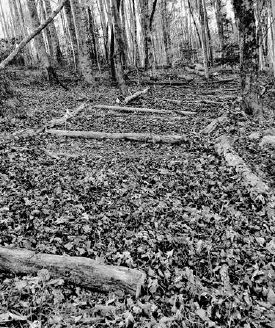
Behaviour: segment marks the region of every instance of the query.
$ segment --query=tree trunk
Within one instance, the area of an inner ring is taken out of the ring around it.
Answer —
[[[70,0],[70,2],[75,24],[78,43],[79,61],[79,68],[81,73],[83,77],[87,83],[93,83],[92,65],[90,57],[88,43],[87,22],[87,18],[85,1],[81,0],[80,4],[78,0]]]
[[[119,16],[119,12],[118,1],[116,0],[112,0],[111,10],[112,14],[113,24],[114,34],[116,42],[114,58],[115,58],[116,74],[116,79],[118,83],[121,92],[123,96],[125,96],[127,91],[124,75],[123,65],[122,61],[124,57],[125,60],[124,46],[123,37],[121,28],[121,24]]]
[[[166,64],[169,65],[171,64],[171,55],[170,57],[171,49],[171,41],[169,27],[169,21],[167,9],[167,1],[165,0],[161,0],[161,15],[162,19],[163,37],[164,45],[166,56]]]
[[[3,23],[2,25],[4,33],[7,39],[10,40],[10,32],[8,28],[7,20],[6,19],[6,15],[3,10],[2,1],[0,1],[0,12]]]
[[[62,60],[62,53],[60,47],[60,45],[56,28],[53,20],[49,25],[49,29],[53,46],[53,56],[55,61],[59,64],[61,64]],[[46,12],[47,19],[50,16],[52,11],[50,1],[48,0],[44,0],[44,1]]]
[[[205,74],[206,79],[209,79],[209,60],[208,53],[207,49],[208,49],[207,41],[206,26],[205,22],[206,20],[204,8],[203,4],[203,0],[199,0],[199,13],[201,28],[201,38],[202,44],[203,58]]]
[[[224,57],[224,28],[223,24],[222,7],[222,0],[215,0],[215,13],[217,24],[219,41],[220,45],[220,49],[222,56],[222,60]]]
[[[68,28],[69,34],[70,36],[71,46],[73,54],[74,67],[76,72],[79,72],[79,66],[80,68],[79,59],[79,55],[78,48],[77,37],[71,9],[70,1],[66,1],[64,7],[65,14]]]
[[[257,40],[257,36],[254,4],[252,0],[248,1],[244,0],[233,0],[235,13],[239,22],[240,41],[241,45],[240,47],[241,51],[241,63],[240,67],[241,73],[242,109],[248,114],[262,114],[262,105],[260,101],[258,83],[259,52],[259,46]]]
[[[99,13],[100,19],[100,21],[103,37],[104,50],[105,58],[106,62],[108,62],[108,38],[107,31],[108,27],[107,24],[104,10],[103,1],[101,0],[97,0],[97,5]]]

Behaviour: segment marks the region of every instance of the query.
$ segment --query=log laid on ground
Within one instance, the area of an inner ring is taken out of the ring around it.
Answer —
[[[102,105],[98,104],[93,106],[94,108],[110,110],[125,112],[136,112],[155,113],[162,113],[164,114],[168,112],[170,115],[171,111],[155,109],[146,108],[130,107],[116,106],[106,105]]]
[[[145,142],[160,143],[164,143],[175,144],[182,143],[186,141],[186,136],[178,135],[156,135],[148,133],[110,133],[90,131],[74,131],[62,130],[50,129],[45,131],[46,132],[59,137],[87,138],[88,139],[117,139],[133,141]]]
[[[17,273],[34,274],[41,269],[47,269],[53,277],[60,277],[69,282],[89,288],[104,292],[122,290],[138,297],[140,293],[141,287],[144,283],[145,277],[145,273],[141,271],[120,266],[115,266],[100,264],[96,261],[88,258],[80,257],[75,257],[36,253],[32,251],[24,249],[13,249],[2,247],[0,247],[0,270]]]
[[[151,88],[147,88],[145,89],[137,92],[132,95],[129,96],[125,98],[124,103],[124,104],[128,104],[129,103],[135,99],[141,96],[142,95],[146,94],[149,90]]]
[[[227,115],[226,113],[221,116],[215,119],[208,125],[203,129],[202,128],[201,133],[209,134],[210,133],[220,124],[225,123],[227,120]]]
[[[86,103],[83,103],[74,110],[72,112],[66,111],[66,113],[63,117],[59,118],[53,119],[45,125],[48,127],[52,127],[60,125],[66,123],[68,119],[69,119],[76,116],[77,115],[82,111],[83,111],[86,105]]]
[[[265,136],[264,136],[261,141],[259,145],[261,146],[259,147],[262,147],[266,145],[270,145],[274,147],[275,147],[275,136],[269,135]]]
[[[268,200],[266,204],[267,210],[268,215],[273,218],[275,214],[275,198],[273,190],[270,189],[268,185],[261,180],[258,176],[254,174],[241,157],[236,153],[231,145],[230,139],[226,135],[222,135],[224,136],[219,137],[215,147],[216,150],[219,155],[224,157],[229,166],[234,167],[237,172],[243,177],[244,182],[250,190],[259,195],[268,195]]]
[[[167,110],[154,109],[146,108],[132,107],[114,106],[106,105],[102,105],[98,104],[100,105],[95,105],[93,106],[94,108],[111,110],[125,112],[138,112],[151,113],[166,114],[170,114],[189,115],[193,115],[197,113],[195,112],[187,111],[183,111],[175,110],[177,111]]]
[[[253,173],[250,168],[246,165],[244,161],[234,150],[231,145],[230,139],[226,135],[222,135],[222,136],[218,138],[218,141],[215,146],[216,151],[219,155],[223,155],[226,161],[230,166],[235,167],[236,171],[242,175],[246,183],[254,190],[258,193],[267,193],[269,189],[266,183],[265,183],[257,176]]]

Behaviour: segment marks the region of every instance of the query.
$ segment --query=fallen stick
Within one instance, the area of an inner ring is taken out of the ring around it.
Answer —
[[[223,123],[226,122],[227,118],[227,114],[226,113],[221,116],[215,119],[203,129],[202,128],[201,133],[209,134],[210,133],[215,129],[218,125]]]
[[[60,137],[84,138],[91,139],[115,139],[144,142],[159,143],[163,143],[176,144],[181,143],[187,141],[186,136],[174,135],[156,135],[148,133],[107,133],[103,132],[85,131],[74,131],[62,130],[50,129],[45,131],[48,133]]]
[[[111,110],[115,111],[128,112],[138,112],[151,113],[170,114],[189,115],[193,115],[197,113],[195,112],[188,111],[184,111],[174,110],[176,111],[168,110],[163,110],[146,108],[132,107],[113,106],[107,105],[102,105],[98,104],[100,105],[95,105],[93,106],[94,108]]]
[[[230,140],[226,135],[222,135],[224,136],[219,137],[215,147],[216,150],[219,155],[224,157],[229,166],[235,167],[236,172],[240,174],[243,178],[245,183],[249,188],[252,191],[259,195],[265,194],[269,195],[267,204],[266,205],[268,210],[268,214],[273,218],[275,211],[275,198],[273,190],[270,189],[268,185],[261,180],[258,176],[254,174],[241,157],[236,153],[231,145]]]
[[[16,273],[35,274],[41,269],[47,269],[53,277],[60,277],[69,282],[89,288],[104,292],[122,290],[138,297],[140,295],[141,287],[144,283],[145,277],[145,273],[141,271],[120,266],[115,266],[100,264],[96,261],[88,258],[80,257],[75,257],[37,253],[36,252],[24,249],[13,249],[2,247],[0,247],[0,270]]]
[[[141,91],[139,91],[130,96],[126,97],[124,101],[124,104],[127,104],[140,96],[147,93],[148,92],[150,88],[147,88]]]
[[[66,113],[63,117],[59,118],[53,119],[45,125],[48,127],[52,127],[57,126],[63,124],[69,119],[76,116],[77,115],[82,111],[83,111],[86,105],[86,103],[83,103],[74,110],[72,112],[66,111]]]

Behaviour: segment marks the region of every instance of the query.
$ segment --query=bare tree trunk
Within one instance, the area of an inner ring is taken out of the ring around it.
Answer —
[[[56,82],[57,78],[56,73],[54,69],[52,64],[51,59],[47,53],[46,50],[43,38],[41,34],[37,34],[35,38],[35,42],[36,48],[41,60],[43,65],[47,72],[48,78],[51,83]],[[36,5],[35,0],[27,0],[27,4],[28,8],[31,18],[32,26],[34,30],[39,28],[40,24]]]
[[[87,25],[87,21],[86,8],[85,1],[81,0],[80,4],[78,0],[70,0],[71,7],[74,19],[76,29],[76,33],[78,42],[79,60],[80,71],[83,77],[87,83],[93,83],[93,77],[91,65],[92,65],[91,60],[89,54],[88,40]]]
[[[206,79],[209,79],[209,61],[207,47],[207,37],[206,30],[205,17],[205,13],[203,5],[203,0],[199,0],[199,13],[201,28],[201,36],[202,46],[203,56],[205,75]]]
[[[240,41],[242,45],[241,50],[241,78],[242,100],[242,109],[248,114],[262,114],[262,105],[260,101],[258,85],[259,51],[259,46],[257,40],[256,22],[255,18],[254,5],[252,1],[238,0],[234,0],[233,2],[236,15],[239,21]]]
[[[220,0],[215,0],[215,12],[217,24],[219,40],[221,53],[222,55],[222,60],[224,57],[224,30],[222,12],[222,1]]]
[[[62,61],[62,53],[60,47],[58,36],[56,28],[54,24],[54,22],[53,22],[49,24],[49,29],[53,46],[53,56],[55,61],[60,64]],[[48,0],[44,0],[44,1],[46,12],[47,19],[49,17],[52,11],[50,1]]]
[[[66,19],[67,24],[70,37],[71,45],[72,50],[73,54],[74,67],[76,72],[79,72],[79,66],[80,68],[79,60],[79,56],[77,40],[76,32],[71,9],[70,1],[66,1],[64,8]]]
[[[108,60],[108,37],[107,33],[108,27],[106,20],[104,9],[103,2],[102,0],[98,0],[97,3],[100,16],[100,19],[103,36],[104,48],[105,54],[105,58],[107,62]]]
[[[161,14],[162,18],[163,36],[164,44],[166,55],[166,64],[169,65],[171,64],[171,55],[170,57],[171,49],[171,41],[169,27],[169,21],[167,9],[167,1],[165,0],[161,0]]]
[[[10,33],[8,26],[8,24],[6,20],[6,16],[3,10],[2,1],[0,1],[0,6],[1,16],[3,23],[3,29],[7,39],[9,40],[11,36]]]
[[[111,8],[113,21],[113,26],[115,34],[116,46],[115,54],[116,74],[116,78],[121,92],[125,97],[127,90],[127,88],[125,82],[123,67],[122,61],[123,57],[125,58],[123,38],[121,28],[121,23],[119,18],[119,14],[118,1],[116,0],[112,0],[112,4]]]

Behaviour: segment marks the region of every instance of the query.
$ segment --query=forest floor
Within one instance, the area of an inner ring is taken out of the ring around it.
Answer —
[[[255,196],[242,181],[242,177],[217,154],[215,148],[216,138],[223,134],[229,135],[234,142],[234,148],[252,170],[274,190],[275,185],[274,146],[259,147],[259,139],[249,137],[252,132],[275,127],[274,119],[264,122],[264,126],[252,118],[243,116],[238,107],[239,84],[237,75],[215,77],[215,83],[206,83],[200,76],[182,86],[151,85],[148,93],[133,102],[129,106],[171,110],[193,110],[196,115],[180,116],[168,114],[121,113],[92,108],[94,104],[116,105],[119,91],[106,80],[90,87],[72,81],[68,86],[72,90],[66,91],[59,87],[47,85],[35,72],[22,70],[13,74],[14,89],[18,89],[17,99],[0,119],[0,246],[19,247],[42,253],[88,257],[105,264],[118,265],[144,270],[148,279],[138,299],[123,292],[104,294],[68,283],[61,278],[53,279],[50,272],[33,276],[0,272],[0,327],[150,327],[154,328],[177,327],[275,327],[275,220],[265,212],[265,195]],[[186,142],[179,144],[163,144],[117,140],[102,140],[56,137],[43,131],[37,135],[11,138],[6,141],[5,137],[21,130],[41,128],[53,118],[61,117],[84,102],[85,98],[89,99],[85,110],[64,124],[60,129],[111,132],[146,132],[163,135],[169,134],[186,135]],[[199,133],[214,119],[227,112],[229,118],[209,134]],[[129,91],[143,90],[144,86],[129,84]],[[159,78],[169,80],[177,78],[164,72]],[[267,106],[272,93],[268,93],[265,100]],[[229,77],[232,82],[218,82]],[[180,106],[170,100],[181,100]]]

